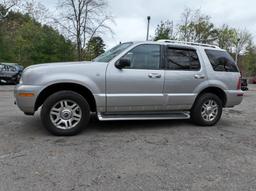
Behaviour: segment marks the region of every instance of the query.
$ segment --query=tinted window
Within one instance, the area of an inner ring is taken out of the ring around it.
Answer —
[[[7,72],[9,71],[9,66],[5,65],[3,65],[2,71]]]
[[[8,65],[0,65],[0,70],[4,72],[16,72],[16,68],[12,66]]]
[[[159,69],[160,67],[160,45],[140,45],[133,49],[124,56],[125,59],[129,59],[131,62],[131,66],[126,68],[129,69]]]
[[[185,49],[168,48],[167,51],[167,65],[166,69],[173,70],[199,70],[200,68],[200,63],[198,57],[198,56],[195,50]]]
[[[206,53],[212,66],[215,71],[235,72],[238,72],[238,68],[235,63],[235,62],[231,56],[226,52],[225,51],[213,50],[205,50]]]

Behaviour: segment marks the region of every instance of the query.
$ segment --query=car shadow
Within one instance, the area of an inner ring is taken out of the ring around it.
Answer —
[[[190,120],[154,120],[132,121],[100,121],[95,117],[97,116],[92,116],[90,121],[87,127],[83,130],[82,134],[91,133],[108,133],[119,132],[140,131],[157,130],[161,129],[178,128],[193,126],[193,125]],[[28,134],[35,136],[46,135],[50,135],[50,134],[43,126],[40,119],[39,115],[34,116],[36,117],[27,117],[23,118],[22,123],[22,129],[23,133]]]
[[[96,116],[92,116],[91,120],[88,126],[84,131],[84,133],[93,132],[121,132],[138,131],[145,130],[145,131],[158,129],[179,128],[183,127],[194,126],[193,125],[190,120],[143,120],[135,121],[137,120],[117,121],[99,121]]]

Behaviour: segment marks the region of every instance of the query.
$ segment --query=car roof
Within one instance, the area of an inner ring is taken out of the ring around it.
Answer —
[[[16,63],[8,63],[0,62],[0,64],[9,65],[13,65],[11,66],[16,65],[20,65]]]
[[[206,44],[194,42],[177,41],[175,40],[159,40],[157,41],[135,41],[132,43],[137,44],[155,44],[171,46],[175,47],[188,48],[192,48],[194,49],[200,47],[204,49],[209,49],[213,50],[226,51],[215,45]]]

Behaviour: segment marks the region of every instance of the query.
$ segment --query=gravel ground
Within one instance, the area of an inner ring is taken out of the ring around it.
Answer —
[[[27,117],[13,105],[14,99],[11,91],[14,87],[8,86],[0,87],[0,191],[7,191],[11,190],[20,191],[52,191],[90,190],[115,191],[157,191],[168,190],[181,191],[185,190],[204,191],[208,190],[217,191],[252,191],[256,190],[256,86],[250,86],[251,91],[247,92],[243,103],[237,107],[225,110],[222,119],[216,127],[201,127],[195,126],[188,121],[150,121],[104,122],[92,121],[90,125],[81,135],[73,137],[53,137],[42,127],[38,114],[34,117]]]

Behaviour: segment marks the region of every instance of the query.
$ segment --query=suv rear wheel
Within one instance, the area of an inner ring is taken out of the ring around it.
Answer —
[[[196,101],[191,111],[191,118],[193,121],[195,123],[199,125],[206,126],[212,126],[216,124],[220,119],[222,114],[222,110],[223,108],[221,99],[216,95],[211,93],[208,93],[201,95]]]
[[[60,91],[48,97],[44,103],[41,112],[41,119],[45,128],[53,134],[60,136],[70,136],[78,134],[88,123],[90,118],[90,109],[89,105],[85,99],[79,94],[75,92],[71,91]]]

